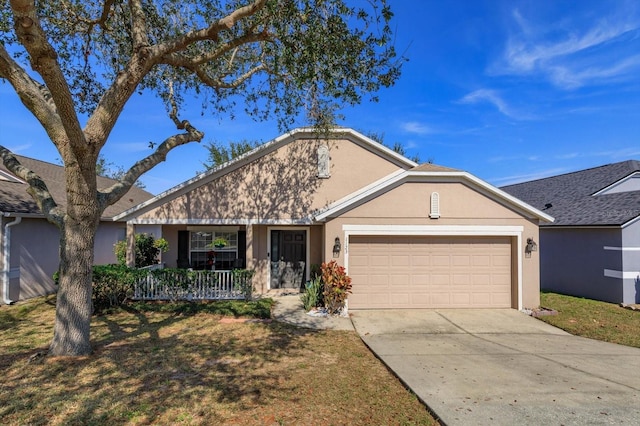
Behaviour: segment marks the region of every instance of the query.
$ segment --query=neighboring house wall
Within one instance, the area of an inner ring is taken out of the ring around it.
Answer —
[[[57,227],[42,219],[36,219],[24,218],[20,224],[12,228],[11,243],[11,264],[13,272],[10,282],[10,300],[22,300],[51,293],[56,291],[52,276],[58,268],[59,260],[59,232]]]
[[[622,270],[622,258],[620,250],[605,249],[605,247],[622,247],[622,238],[620,228],[565,228],[541,227],[540,232],[539,252],[541,255],[541,269],[543,273],[541,279],[541,289],[615,303],[623,302],[623,288],[621,279],[605,275],[605,270]]]
[[[622,249],[621,253],[622,257],[623,290],[623,303],[640,303],[640,220],[636,220],[635,222],[627,226],[622,229]]]
[[[53,293],[57,289],[53,281],[53,274],[57,271],[59,263],[59,242],[60,234],[57,227],[43,219],[35,218],[23,218],[21,223],[11,228],[11,261],[9,291],[9,298],[14,301],[27,299]],[[125,236],[125,223],[101,222],[96,233],[95,254],[94,264],[110,264],[116,262],[113,246],[118,240],[118,236]],[[3,225],[8,221],[4,220]]]

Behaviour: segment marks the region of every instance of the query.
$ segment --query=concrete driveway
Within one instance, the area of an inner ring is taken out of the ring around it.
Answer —
[[[640,349],[576,337],[515,310],[466,310],[404,310],[352,311],[352,321],[357,332],[376,355],[447,425],[514,424],[538,425],[636,424],[640,423]]]

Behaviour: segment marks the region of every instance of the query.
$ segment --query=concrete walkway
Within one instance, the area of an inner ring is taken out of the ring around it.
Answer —
[[[354,311],[351,318],[357,332],[376,355],[447,425],[535,425],[638,424],[640,420],[640,349],[611,344],[573,336],[515,310],[466,310],[414,310]]]

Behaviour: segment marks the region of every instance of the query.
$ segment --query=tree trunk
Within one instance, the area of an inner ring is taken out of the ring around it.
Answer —
[[[94,243],[100,215],[97,202],[95,171],[82,173],[79,168],[67,167],[67,211],[61,231],[60,246],[59,286],[57,296],[56,316],[53,339],[49,349],[50,354],[70,356],[86,355],[92,352],[90,341],[90,323],[92,311],[92,269],[94,258]]]

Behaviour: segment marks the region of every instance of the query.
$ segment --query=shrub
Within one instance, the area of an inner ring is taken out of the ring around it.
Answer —
[[[148,271],[142,271],[121,265],[96,265],[93,267],[92,292],[93,313],[99,313],[107,309],[122,305],[133,293],[134,285],[137,279],[146,275]]]
[[[345,272],[345,268],[337,264],[335,260],[330,261],[332,262],[322,264],[321,269],[321,275],[324,288],[323,294],[325,305],[329,314],[339,314],[345,306],[345,302],[351,290],[351,279]]]
[[[158,255],[162,252],[167,252],[169,248],[168,242],[163,238],[156,239],[151,235],[144,233],[135,235],[135,242],[136,246],[135,251],[135,266],[139,268],[151,265],[157,264],[159,260]],[[126,256],[127,242],[123,240],[118,242],[114,246],[114,250],[117,260],[120,265],[126,265]]]
[[[306,283],[306,288],[304,292],[301,296],[301,299],[305,310],[309,311],[314,308],[323,306],[324,302],[323,295],[323,286],[321,276],[317,276],[310,281]]]

